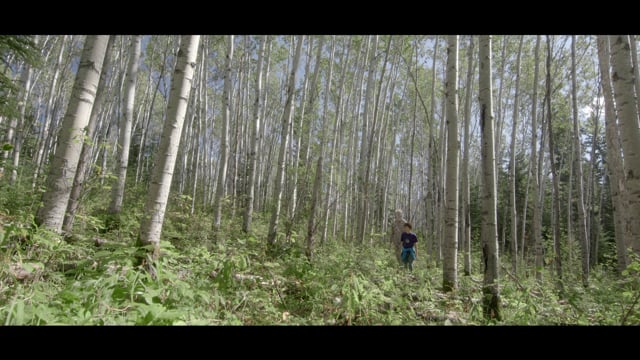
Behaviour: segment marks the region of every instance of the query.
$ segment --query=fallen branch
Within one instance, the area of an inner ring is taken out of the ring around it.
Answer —
[[[502,270],[514,281],[517,286],[519,290],[524,291],[528,291],[528,289],[521,284],[516,276],[512,274],[503,266],[501,266]]]
[[[280,299],[285,308],[288,308],[287,304],[282,295],[276,281],[275,277],[271,271],[270,269],[267,269],[273,280],[273,284]]]
[[[235,279],[241,281],[245,280],[249,280],[255,283],[258,280],[262,280],[262,277],[260,276],[248,274],[242,274],[237,273],[233,274],[233,276]]]
[[[640,291],[638,291],[636,296],[633,302],[630,307],[624,315],[622,319],[621,320],[621,325],[625,325],[625,323],[627,319],[631,312],[634,308],[640,298]]]

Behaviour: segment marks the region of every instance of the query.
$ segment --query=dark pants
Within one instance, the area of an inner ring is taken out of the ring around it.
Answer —
[[[416,255],[414,247],[410,247],[412,248],[404,248],[403,247],[401,256],[403,264],[411,270],[413,270],[413,263],[416,258]]]

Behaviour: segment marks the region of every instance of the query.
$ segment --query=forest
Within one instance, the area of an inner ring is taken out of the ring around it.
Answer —
[[[0,325],[640,325],[640,81],[636,35],[300,35],[0,35]],[[405,222],[417,238],[412,269],[406,268],[401,242]]]

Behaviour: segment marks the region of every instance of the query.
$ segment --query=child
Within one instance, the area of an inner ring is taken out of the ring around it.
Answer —
[[[413,269],[413,262],[416,258],[417,255],[416,250],[416,244],[418,240],[416,235],[412,231],[412,226],[408,221],[404,225],[404,231],[401,236],[402,250],[401,258],[406,268],[407,266],[411,272]]]

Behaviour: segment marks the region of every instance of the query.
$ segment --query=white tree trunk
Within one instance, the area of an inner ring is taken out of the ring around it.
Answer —
[[[201,60],[199,64],[199,83],[197,89],[197,95],[198,107],[194,110],[197,115],[197,123],[193,125],[194,127],[195,136],[193,136],[192,149],[195,158],[192,164],[191,171],[193,177],[193,181],[191,191],[191,203],[190,214],[193,215],[195,211],[198,184],[203,176],[201,168],[203,149],[206,147],[200,145],[202,138],[204,124],[207,112],[205,88],[207,81],[207,75],[206,66],[208,57],[206,37],[205,40],[200,42],[200,49]]]
[[[640,255],[640,221],[636,221],[640,216],[640,130],[638,126],[638,118],[636,102],[637,100],[634,93],[634,79],[629,46],[629,37],[625,35],[610,36],[613,88],[619,122],[621,141],[624,157],[624,170],[628,201],[629,217],[636,220],[629,222],[632,240],[631,247],[636,254]]]
[[[496,125],[494,138],[495,140],[495,168],[500,170],[503,156],[502,135],[505,122],[505,118],[506,100],[503,96],[504,91],[508,93],[508,85],[505,76],[505,71],[507,60],[507,48],[510,40],[510,36],[500,35],[501,45],[501,53],[496,66],[500,63],[497,77],[499,80],[498,92],[495,104],[495,117]],[[498,210],[503,219],[499,223],[500,230],[498,239],[499,243],[499,251],[505,254],[506,246],[506,227],[507,217],[510,210],[508,206],[501,206]],[[500,177],[503,171],[496,171],[496,184],[500,184]]]
[[[446,173],[447,169],[446,164],[447,140],[447,136],[445,120],[446,106],[446,100],[443,95],[441,106],[442,111],[440,120],[439,135],[439,140],[436,152],[438,154],[437,159],[436,181],[434,184],[436,187],[435,192],[437,201],[436,206],[436,234],[435,238],[436,252],[436,265],[439,266],[443,255],[443,244],[445,221],[447,208],[446,207]],[[442,77],[443,85],[446,81],[446,62],[443,60],[443,73]]]
[[[317,223],[316,218],[318,210],[318,204],[320,201],[320,191],[322,179],[323,166],[322,165],[324,156],[321,152],[317,161],[316,170],[313,186],[313,189],[310,206],[310,210],[307,227],[307,233],[305,254],[310,261],[313,259],[315,243],[315,235]]]
[[[256,176],[257,156],[260,128],[260,122],[262,91],[262,71],[265,48],[265,36],[260,36],[260,43],[259,48],[255,88],[256,96],[253,111],[253,122],[251,132],[251,140],[248,163],[248,186],[246,206],[243,225],[243,229],[246,233],[250,231],[253,214],[255,190],[256,184]]]
[[[546,90],[545,94],[546,110],[546,119],[548,127],[549,160],[550,164],[552,179],[552,192],[553,215],[551,225],[553,232],[556,274],[558,280],[557,284],[561,294],[563,293],[561,252],[560,245],[560,200],[559,177],[557,173],[554,141],[553,128],[553,116],[551,99],[552,95],[551,64],[551,40],[548,34],[546,38],[547,53],[546,62],[546,75],[545,80]],[[536,265],[539,266],[538,259]]]
[[[88,35],[86,39],[68,106],[58,137],[58,145],[48,174],[46,191],[43,195],[43,204],[36,215],[36,224],[60,233],[83,142],[84,131],[88,123],[97,89],[109,36]]]
[[[313,187],[307,230],[307,245],[306,254],[309,260],[313,258],[315,243],[315,235],[318,222],[316,218],[318,211],[318,206],[321,202],[320,193],[322,186],[322,182],[324,154],[326,132],[329,97],[332,79],[333,65],[333,61],[335,46],[335,39],[332,38],[330,54],[329,72],[327,77],[324,96],[323,109],[321,121],[321,132],[319,144],[319,156],[317,161],[316,172]],[[324,208],[328,211],[328,205]]]
[[[409,156],[408,162],[409,166],[408,192],[409,196],[407,196],[407,218],[411,221],[415,217],[411,209],[411,202],[413,193],[412,188],[414,168],[414,160],[415,138],[416,131],[418,96],[418,91],[415,91],[415,95],[413,107],[413,112],[411,130],[411,134]],[[419,63],[418,46],[415,46],[415,61],[415,72],[416,70],[415,78],[419,77],[418,76]],[[411,71],[410,69],[407,69],[407,73]]]
[[[640,70],[638,66],[637,51],[637,47],[635,37],[635,35],[630,35],[629,38],[631,56],[633,69],[634,79],[634,85],[636,97],[636,100],[640,97]],[[636,106],[640,122],[640,101],[636,101]]]
[[[598,35],[597,40],[599,67],[603,92],[605,112],[605,133],[607,149],[607,165],[612,201],[616,248],[617,260],[617,267],[620,274],[625,270],[629,263],[629,257],[627,253],[627,246],[631,243],[627,238],[628,211],[626,191],[623,179],[624,179],[622,160],[620,156],[622,153],[619,141],[618,128],[616,121],[616,117],[610,71],[610,61],[609,36]]]
[[[590,162],[588,180],[585,199],[585,206],[588,210],[587,225],[587,232],[590,243],[589,265],[592,269],[598,263],[600,238],[601,233],[600,226],[602,222],[602,204],[604,200],[603,192],[599,186],[596,189],[596,181],[598,181],[596,174],[598,167],[598,162],[602,160],[602,156],[599,153],[598,148],[592,145],[590,153]],[[600,107],[599,104],[590,112],[593,119],[593,130],[591,140],[593,144],[597,143],[600,137]],[[601,95],[599,87],[596,94]]]
[[[52,77],[50,86],[48,91],[44,123],[42,124],[42,128],[39,132],[36,146],[37,150],[34,155],[35,166],[36,168],[33,175],[32,188],[34,190],[44,161],[44,156],[46,139],[49,137],[50,124],[54,121],[54,116],[53,112],[54,108],[54,102],[56,95],[57,84],[60,72],[60,67],[62,66],[64,50],[69,36],[66,35],[61,37],[60,42],[60,47],[56,59],[56,63]]]
[[[357,229],[356,236],[360,245],[364,243],[367,231],[367,224],[369,208],[369,179],[368,179],[370,159],[370,153],[369,148],[372,144],[369,143],[369,133],[368,126],[373,120],[372,102],[374,101],[373,96],[373,92],[375,85],[375,76],[378,40],[378,36],[370,36],[372,42],[369,56],[367,84],[364,103],[362,132],[360,150],[359,170],[358,174],[360,187],[358,192],[359,198]]]
[[[347,192],[352,206],[348,207],[345,206],[345,227],[347,219],[355,219],[359,204],[359,200],[356,189],[357,185],[356,181],[358,165],[357,158],[357,141],[358,135],[349,136],[348,153]],[[365,63],[369,53],[369,36],[365,39],[363,39],[358,48],[359,55],[356,60],[355,71],[356,80],[353,82],[358,85],[354,87],[354,97],[361,100],[364,86],[364,71],[357,71],[365,66],[360,63]],[[359,116],[362,101],[354,101],[354,105],[351,110],[351,117],[354,129],[359,129],[361,125],[359,123]],[[359,221],[355,221],[356,226],[349,226],[348,230],[345,228],[345,238],[356,240],[356,233]],[[362,50],[363,45],[365,50]]]
[[[519,91],[520,73],[521,57],[524,35],[521,35],[520,37],[516,62],[516,72],[515,89],[513,109],[513,117],[511,137],[510,162],[509,166],[510,170],[511,185],[510,194],[511,220],[511,229],[510,236],[512,272],[515,274],[517,273],[518,247],[517,235],[518,221],[516,201],[516,146],[515,148],[519,114]]]
[[[80,201],[80,197],[87,174],[87,168],[89,164],[92,149],[95,145],[91,142],[84,141],[83,144],[74,179],[63,223],[63,229],[65,233],[70,233],[72,230],[75,214]],[[114,41],[114,36],[110,36],[106,49],[103,63],[103,67],[96,92],[96,96],[87,127],[86,138],[90,141],[94,136],[95,130],[98,120],[98,115],[102,107],[106,97],[106,83],[107,73],[110,67],[112,57],[111,52]]]
[[[122,206],[124,194],[128,164],[131,139],[136,85],[141,52],[141,35],[134,35],[131,44],[130,55],[125,82],[123,112],[119,129],[118,154],[118,159],[116,168],[117,178],[113,187],[111,201],[109,208],[109,212],[113,214],[119,214]]]
[[[136,171],[136,184],[142,180],[143,171],[142,170],[145,163],[145,159],[143,155],[145,151],[148,138],[147,134],[150,127],[149,126],[155,106],[155,102],[158,94],[160,85],[165,76],[166,64],[171,42],[171,36],[165,36],[167,40],[166,41],[161,67],[158,76],[158,80],[155,86],[149,107],[149,109],[140,141],[140,151],[138,155]]]
[[[146,198],[144,215],[141,220],[138,242],[139,246],[153,245],[152,259],[158,259],[160,246],[160,239],[166,206],[169,194],[179,144],[195,69],[198,47],[200,39],[200,35],[183,35],[177,57],[177,61],[171,83],[166,119],[163,129],[161,141],[156,153],[156,163],[153,170],[149,191]]]
[[[457,289],[457,261],[458,239],[458,197],[459,193],[458,172],[459,159],[458,134],[458,35],[449,35],[447,53],[447,71],[445,89],[445,95],[447,102],[446,114],[447,132],[448,136],[446,162],[447,169],[446,174],[446,214],[444,234],[443,279],[443,289],[448,292]]]
[[[19,109],[19,113],[24,113],[25,106],[25,99],[27,92],[27,87],[31,77],[31,67],[26,61],[23,65],[19,82],[20,86],[19,94],[16,95],[20,98],[18,105]],[[5,135],[4,140],[5,144],[13,145],[15,133],[18,127],[18,123],[19,117],[11,116]],[[2,151],[2,161],[0,161],[0,173],[4,173],[4,165],[11,156],[11,149],[6,149]],[[8,93],[13,97],[17,94]],[[5,93],[3,95],[2,101],[4,102]],[[1,121],[0,125],[2,125]]]
[[[288,185],[286,200],[287,202],[288,218],[285,229],[286,240],[290,240],[294,225],[298,223],[298,219],[306,214],[298,211],[309,199],[309,196],[300,196],[298,195],[308,193],[307,189],[310,189],[309,178],[311,166],[308,166],[310,145],[312,134],[315,128],[314,123],[315,116],[308,116],[307,111],[307,96],[311,100],[309,104],[310,111],[315,115],[316,110],[313,104],[314,95],[317,91],[316,83],[321,63],[320,59],[323,53],[325,37],[320,35],[315,60],[315,65],[313,73],[313,82],[311,91],[309,88],[310,67],[312,62],[312,49],[314,45],[313,37],[309,37],[307,42],[306,61],[299,105],[298,123],[291,126],[290,131],[289,153],[291,154],[294,169],[285,180]],[[304,169],[304,177],[299,181],[299,175],[301,172],[301,168]]]
[[[538,135],[539,127],[537,123],[537,108],[538,106],[537,93],[539,74],[539,69],[540,35],[536,35],[536,39],[534,57],[534,72],[532,100],[531,119],[531,129],[532,133],[531,140],[531,160],[529,170],[529,177],[532,178],[531,185],[531,193],[533,193],[534,201],[532,215],[532,234],[527,243],[523,240],[522,252],[526,248],[533,244],[535,258],[538,259],[538,253],[542,251],[541,232],[541,201],[539,197],[541,173],[541,167],[542,159],[538,159]],[[539,274],[538,266],[536,266],[536,274]],[[544,148],[541,144],[540,149]]]
[[[471,95],[473,90],[474,50],[474,43],[473,36],[469,36],[469,45],[467,50],[468,60],[468,65],[466,82],[464,131],[464,141],[463,160],[461,172],[462,210],[461,219],[462,237],[461,242],[463,247],[464,259],[464,275],[471,275],[471,228],[470,205],[469,172],[468,173],[469,163],[469,148],[470,144],[469,133],[469,127],[471,120]]]
[[[18,108],[19,118],[11,120],[9,129],[7,133],[6,140],[7,143],[13,143],[12,156],[12,167],[11,171],[10,184],[14,185],[17,180],[18,169],[23,139],[23,128],[24,128],[27,105],[29,98],[33,72],[32,66],[25,61],[23,72],[21,76],[21,82],[22,86]],[[39,36],[37,34],[34,39],[34,43],[38,45]],[[8,154],[6,154],[5,159],[8,159]]]
[[[352,37],[349,37],[348,42],[346,38],[343,46],[343,51],[340,62],[342,68],[337,99],[335,115],[334,129],[330,159],[329,190],[332,191],[332,189],[338,181],[334,182],[333,179],[339,177],[340,171],[335,174],[334,164],[336,153],[336,149],[342,149],[342,145],[344,136],[344,113],[345,105],[350,99],[344,99],[344,95],[346,76],[351,51]],[[339,215],[337,210],[340,206],[341,195],[340,191],[336,191],[336,199],[333,205],[333,238],[336,239],[336,234]],[[325,218],[325,229],[322,242],[326,241],[327,232],[327,228],[329,224],[329,196],[327,195],[325,202],[326,206],[324,218]]]
[[[541,128],[541,138],[540,145],[537,156],[537,192],[535,196],[534,212],[533,216],[537,221],[533,223],[534,229],[534,234],[537,234],[534,239],[534,255],[535,273],[537,282],[541,285],[543,278],[544,256],[546,251],[542,236],[542,219],[544,207],[543,207],[546,191],[546,182],[547,176],[543,176],[549,172],[545,167],[545,150],[548,139],[548,132],[545,127],[546,123],[545,118],[545,100],[542,101],[542,112],[540,130]]]
[[[256,193],[259,193],[255,196],[254,203],[254,209],[257,211],[261,211],[264,207],[266,199],[262,191],[260,191],[264,182],[264,169],[266,166],[265,156],[264,151],[258,153],[257,166],[257,171],[255,183],[256,183]],[[265,141],[267,124],[267,91],[262,91],[262,104],[261,117],[264,123],[258,137],[258,149],[263,149],[263,145]],[[273,40],[271,36],[266,36],[265,53],[265,67],[263,79],[263,83],[267,84],[269,78],[271,61],[272,45]]]
[[[308,97],[308,108],[310,112],[314,110],[314,104],[318,95],[318,88],[317,84],[322,54],[322,50],[324,47],[325,36],[320,37],[320,38],[315,59],[315,63],[312,77]],[[303,140],[303,145],[301,146],[305,149],[304,154],[304,164],[309,164],[310,160],[310,149],[311,139],[313,127],[309,126],[308,132],[306,136]],[[307,179],[305,179],[305,183],[309,183]]]
[[[214,201],[214,229],[217,234],[220,227],[222,203],[225,194],[226,178],[229,155],[229,126],[231,95],[232,91],[231,76],[231,61],[233,60],[234,44],[234,36],[229,34],[228,38],[227,51],[225,65],[224,87],[223,94],[223,117],[220,147],[220,162],[215,196]]]
[[[436,260],[436,265],[439,264],[440,257],[438,245],[438,233],[437,229],[439,225],[437,219],[439,212],[437,210],[439,206],[437,196],[438,192],[437,171],[438,162],[436,156],[434,133],[437,129],[435,125],[436,89],[437,79],[436,66],[439,38],[437,34],[434,41],[434,49],[431,66],[432,70],[431,75],[431,93],[429,125],[428,131],[429,133],[429,155],[430,159],[428,169],[427,180],[429,196],[431,202],[427,207],[429,215],[427,221],[430,234],[426,239],[429,258]]]
[[[483,170],[482,217],[481,235],[482,241],[484,273],[483,294],[483,306],[485,318],[501,321],[501,310],[499,284],[499,262],[497,228],[497,201],[495,167],[494,120],[492,104],[491,55],[491,35],[481,35],[479,39],[479,56],[480,60],[479,77],[480,104],[481,110],[480,126],[482,133],[482,166]]]
[[[290,208],[290,217],[286,231],[287,238],[290,238],[293,227],[300,213],[297,211],[304,196],[298,197],[298,181],[300,165],[300,161],[302,152],[304,137],[305,111],[306,111],[306,99],[308,91],[308,87],[310,70],[310,65],[312,61],[311,52],[313,45],[313,38],[309,36],[307,49],[305,54],[307,59],[305,64],[304,77],[302,88],[302,93],[299,105],[300,110],[299,117],[299,121],[297,127],[292,125],[291,142],[292,147],[294,142],[293,137],[296,132],[298,135],[297,144],[292,151],[294,160],[293,168],[297,171],[293,171],[292,178],[291,192],[289,210]],[[305,163],[304,168],[308,171],[309,167]],[[325,40],[321,35],[320,39],[321,43]],[[318,50],[321,54],[322,47],[321,45]]]
[[[285,157],[289,139],[288,137],[291,124],[294,104],[293,100],[296,80],[296,75],[300,58],[302,43],[304,39],[304,35],[299,34],[292,66],[290,71],[287,88],[287,94],[282,121],[282,129],[280,141],[281,141],[278,159],[278,165],[275,184],[275,203],[271,215],[268,236],[268,243],[272,245],[275,244],[278,230],[279,218],[282,202],[282,196],[285,172]]]
[[[582,280],[584,286],[588,286],[589,274],[590,242],[588,235],[586,220],[587,219],[584,198],[583,171],[582,164],[582,153],[580,139],[580,130],[578,116],[577,93],[576,65],[575,50],[576,36],[572,35],[571,55],[572,93],[574,153],[574,166],[577,190],[578,214],[578,235],[580,239],[582,254]]]

